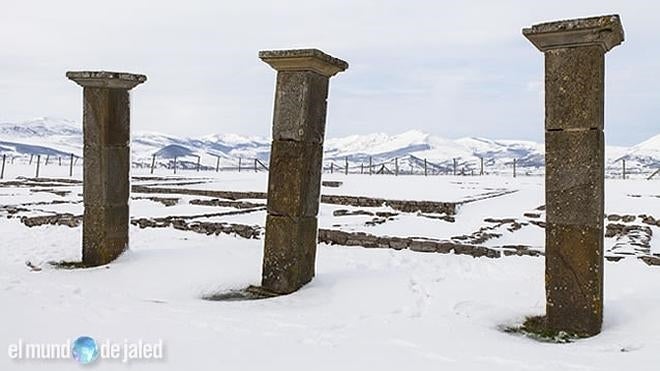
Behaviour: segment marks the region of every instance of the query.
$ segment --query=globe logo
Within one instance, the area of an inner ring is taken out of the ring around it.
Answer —
[[[94,361],[98,358],[99,354],[99,349],[96,342],[93,338],[86,336],[81,336],[74,341],[72,345],[72,357],[81,364],[88,364]]]

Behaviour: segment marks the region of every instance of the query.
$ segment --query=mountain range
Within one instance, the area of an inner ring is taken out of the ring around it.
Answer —
[[[542,172],[544,164],[544,143],[520,140],[497,140],[475,137],[447,139],[416,130],[410,130],[397,135],[390,135],[378,133],[327,139],[324,144],[324,166],[342,171],[347,162],[352,172],[359,168],[366,170],[371,161],[373,171],[379,172],[410,171],[422,171],[426,162],[428,172],[480,172],[482,158],[486,172],[510,172],[515,158],[516,168],[528,173]],[[154,154],[157,166],[171,167],[176,157],[178,167],[195,167],[199,158],[202,168],[214,168],[218,164],[224,168],[237,166],[240,158],[243,166],[251,166],[256,159],[267,167],[270,150],[270,139],[262,137],[242,136],[234,134],[215,134],[196,138],[184,137],[152,132],[134,132],[132,138],[133,166],[150,166]],[[0,153],[10,156],[27,158],[31,155],[57,156],[82,155],[82,129],[80,124],[70,120],[42,117],[27,121],[12,123],[0,123]],[[606,166],[610,172],[620,171],[624,159],[630,172],[650,172],[660,167],[660,134],[631,147],[606,146]]]

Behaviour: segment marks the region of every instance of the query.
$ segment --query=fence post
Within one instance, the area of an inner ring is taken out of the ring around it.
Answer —
[[[220,171],[219,170],[220,158],[219,156],[216,156],[216,172]]]
[[[239,173],[241,172],[242,162],[242,158],[239,157],[238,167],[238,171]]]
[[[655,175],[660,174],[660,168],[659,168],[648,177],[647,180],[652,180]]]
[[[399,174],[399,168],[398,161],[398,157],[396,157],[395,160],[395,176],[398,176]]]
[[[365,173],[363,171],[364,164],[362,163],[361,163],[360,170],[360,174],[361,174]]]
[[[175,155],[174,160],[174,166],[173,173],[176,174],[177,166],[177,158]]]
[[[49,161],[49,155],[47,154],[45,161],[44,167],[45,166],[47,166]]]
[[[625,181],[626,177],[626,163],[625,159],[622,159],[622,177]]]
[[[37,155],[36,173],[35,179],[36,178],[40,177],[39,176],[40,164],[40,155]]]
[[[154,169],[155,165],[156,154],[153,154],[152,156],[152,160],[150,173],[152,174],[154,173]]]
[[[73,172],[74,154],[72,153],[71,152],[70,157],[69,172],[69,176],[71,177],[73,176]]]
[[[254,171],[256,172],[258,171],[257,166],[257,160],[255,157],[254,164]]]
[[[369,159],[369,175],[372,175],[372,156],[370,156]]]
[[[513,177],[516,178],[516,169],[517,161],[514,157],[513,162]]]
[[[4,178],[5,164],[6,156],[4,153],[2,156],[2,167],[0,171],[0,179],[2,179]]]
[[[483,157],[480,157],[480,175],[484,175],[484,161]]]
[[[35,155],[31,154],[30,155],[29,165],[31,165],[31,164],[33,160],[33,156]]]
[[[424,162],[424,175],[427,176],[428,174],[427,164],[427,160],[425,157]]]
[[[330,171],[331,174],[333,174],[334,170],[334,164],[335,163],[331,162]]]
[[[453,160],[453,175],[455,176],[457,173],[457,161],[455,157]]]
[[[60,155],[58,158],[59,162],[59,166],[62,166],[62,159]]]

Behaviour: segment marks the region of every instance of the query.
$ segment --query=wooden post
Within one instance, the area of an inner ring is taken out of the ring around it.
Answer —
[[[425,157],[424,162],[424,175],[427,176],[428,174],[427,164],[427,160]]]
[[[484,175],[484,161],[483,157],[480,157],[480,175]]]
[[[2,167],[0,171],[0,179],[2,179],[4,178],[5,164],[6,156],[4,153],[2,156]]]
[[[370,156],[369,159],[369,175],[372,175],[372,156]]]
[[[242,158],[239,158],[238,166],[238,170],[239,174],[241,172],[242,162]]]
[[[516,169],[517,161],[514,157],[513,162],[513,177],[516,178]]]
[[[72,153],[71,152],[70,157],[69,172],[69,176],[72,177],[73,175],[73,170],[74,158],[74,154]]]
[[[29,166],[30,164],[31,166],[31,164],[33,160],[33,154],[30,154]]]
[[[349,164],[348,161],[348,157],[345,157],[345,175],[348,175]]]
[[[398,157],[396,157],[395,160],[395,176],[398,176],[399,174],[399,168],[398,161]]]
[[[152,160],[150,173],[152,174],[154,173],[154,169],[155,165],[156,154],[153,154],[152,156]]]
[[[453,174],[454,176],[457,175],[457,160],[455,157],[453,160]]]
[[[361,168],[360,173],[361,174],[365,173],[364,172],[363,170],[364,165],[362,162],[361,165],[360,170]]]
[[[176,174],[177,166],[177,158],[175,155],[174,160],[174,166],[173,170],[174,174]]]
[[[255,157],[254,164],[254,171],[256,172],[258,171],[257,166],[257,160]]]
[[[47,154],[45,161],[44,167],[45,166],[47,166],[49,161],[49,155]]]
[[[625,181],[626,177],[626,163],[625,159],[622,159],[622,177]]]
[[[59,162],[59,166],[62,166],[62,159],[60,155],[58,158]]]
[[[330,171],[331,174],[333,174],[334,170],[334,164],[335,163],[331,162]]]
[[[39,176],[40,164],[40,155],[37,155],[36,173],[35,179],[36,178],[40,177]]]
[[[198,173],[200,170],[200,166],[201,156],[198,155],[196,170]]]
[[[219,170],[220,161],[220,157],[218,156],[216,156],[216,172],[220,171]]]

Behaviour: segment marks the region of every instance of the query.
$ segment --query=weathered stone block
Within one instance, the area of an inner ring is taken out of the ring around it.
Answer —
[[[268,194],[268,212],[273,215],[300,216],[317,216],[319,206],[322,159],[322,145],[314,143],[304,143],[289,141],[273,141],[271,149]]]
[[[110,206],[91,204],[85,204],[83,220],[83,264],[90,266],[94,266],[107,264],[117,258],[128,247],[129,211],[128,205],[118,205]]]
[[[266,231],[262,277],[262,286],[268,290],[280,294],[287,294],[297,290],[313,278],[316,254],[317,234],[317,217],[296,217],[268,215],[266,223]]]
[[[581,131],[554,131],[546,132],[546,222],[567,225],[602,226],[604,215],[604,135],[601,130],[583,130]]]
[[[567,225],[548,223],[546,230],[546,307],[547,318],[550,329],[557,331],[565,331],[585,336],[593,335],[600,332],[602,320],[603,286],[603,230],[602,226]]]
[[[108,205],[113,204],[124,204],[128,203],[130,188],[130,147],[116,147],[106,146],[104,147],[85,147],[83,152],[85,161],[84,165],[85,167],[83,174],[83,197],[86,204]]]
[[[74,81],[81,86],[86,87],[93,87],[115,89],[122,89],[129,90],[140,84],[145,82],[148,78],[144,75],[122,72],[100,71],[70,71],[66,73],[66,77]]]
[[[573,48],[597,45],[605,52],[622,43],[624,39],[624,32],[619,15],[605,15],[593,17],[548,22],[535,25],[522,31],[523,35],[535,45],[540,51],[545,52],[552,49],[561,48]]]
[[[328,78],[348,68],[348,63],[340,59],[331,56],[317,49],[290,49],[288,50],[265,50],[259,52],[259,58],[276,70],[279,71],[312,71]]]
[[[284,71],[278,72],[272,135],[274,140],[289,140],[302,142],[323,143],[325,127],[328,87],[328,78],[312,71]]]
[[[604,117],[604,51],[599,45],[585,47],[552,49],[545,53],[545,110],[546,114],[545,129],[551,130],[581,128],[588,129],[603,129]]]
[[[83,124],[84,140],[86,146],[114,145],[123,146],[128,146],[130,139],[130,100],[128,91],[119,89],[95,88],[85,87],[84,92]]]

